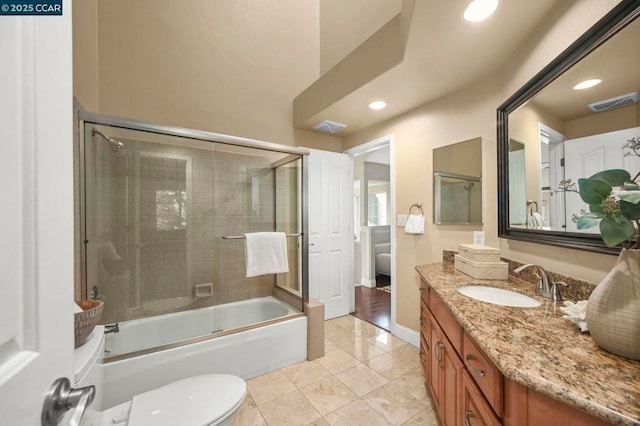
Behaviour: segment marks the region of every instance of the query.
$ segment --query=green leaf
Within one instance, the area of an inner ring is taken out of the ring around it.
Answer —
[[[621,169],[611,169],[609,170],[605,170],[592,175],[589,179],[599,180],[605,182],[613,187],[622,185],[626,181],[630,181],[631,177],[628,171]]]
[[[620,207],[622,215],[631,220],[640,220],[640,204],[635,204],[622,200],[620,203]]]
[[[595,226],[603,219],[604,215],[595,213],[587,213],[580,217],[577,223],[577,229],[586,229],[591,228]]]
[[[607,197],[611,194],[612,188],[609,184],[601,180],[591,178],[587,179],[581,178],[578,182],[579,193],[582,200],[588,204],[599,204]]]
[[[600,221],[600,231],[603,240],[608,247],[613,247],[629,239],[634,235],[635,229],[631,221],[620,214],[607,216]]]
[[[616,194],[620,199],[633,204],[638,204],[640,201],[640,191],[629,191],[625,192],[617,192]]]
[[[623,182],[623,189],[626,190],[640,190],[640,185],[639,185],[635,182],[630,180]]]
[[[602,215],[600,216],[604,216],[605,214],[601,204],[590,204],[589,206],[590,212],[594,213],[598,213]]]

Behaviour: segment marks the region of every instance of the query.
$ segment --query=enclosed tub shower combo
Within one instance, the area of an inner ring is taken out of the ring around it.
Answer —
[[[80,242],[82,298],[104,300],[104,308],[101,321],[107,331],[104,350],[105,406],[115,405],[148,388],[159,386],[190,375],[209,373],[228,373],[248,378],[306,358],[306,320],[304,308],[308,287],[306,264],[306,207],[304,193],[307,150],[300,148],[180,128],[169,127],[78,111],[79,137]],[[245,233],[280,232],[286,234],[286,253],[288,272],[247,278],[245,270]]]

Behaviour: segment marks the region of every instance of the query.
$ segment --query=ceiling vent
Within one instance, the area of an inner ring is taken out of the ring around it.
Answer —
[[[313,127],[314,129],[322,132],[331,133],[335,133],[340,131],[347,127],[348,125],[328,120],[324,120]]]
[[[588,105],[591,110],[595,112],[601,112],[610,110],[634,104],[640,101],[640,95],[636,92],[627,94],[605,100],[596,102]]]

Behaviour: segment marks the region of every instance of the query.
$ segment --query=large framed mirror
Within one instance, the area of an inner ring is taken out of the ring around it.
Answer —
[[[624,168],[634,176],[640,169],[640,157],[626,155],[622,145],[631,138],[640,136],[640,18],[640,0],[624,0],[497,109],[498,130],[498,223],[499,237],[606,253],[617,254],[620,249],[607,247],[601,240],[598,229],[578,230],[574,220],[585,207],[578,194],[567,189],[566,185],[605,169]],[[579,82],[600,79],[600,83],[585,90],[573,89]]]

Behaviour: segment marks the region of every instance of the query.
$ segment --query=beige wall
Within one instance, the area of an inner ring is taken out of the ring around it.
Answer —
[[[564,134],[568,139],[572,139],[599,134],[624,129],[640,126],[640,106],[636,104],[610,111],[594,114],[587,117],[566,122]]]
[[[401,11],[402,0],[320,0],[320,74],[324,74],[392,18]]]
[[[97,36],[97,17],[98,7],[97,0],[84,0],[73,2],[73,85],[74,96],[78,99],[83,108],[92,111],[98,111],[99,106],[98,87],[98,59]]]
[[[483,187],[488,189],[483,195],[485,222],[484,229],[487,234],[487,245],[498,246],[497,231],[497,200],[495,189],[497,185],[495,151],[495,107],[498,103],[495,82],[490,82],[479,87],[470,88],[459,95],[426,105],[387,123],[371,128],[345,139],[345,147],[350,147],[393,133],[396,170],[396,214],[404,214],[414,202],[423,202],[426,219],[425,235],[408,235],[394,227],[396,234],[396,321],[400,324],[415,330],[419,330],[419,279],[414,269],[416,265],[440,261],[442,257],[442,250],[456,250],[458,243],[471,243],[473,231],[479,228],[471,225],[433,225],[432,149],[482,135],[483,165]]]
[[[525,105],[510,115],[509,120],[509,131],[511,139],[524,144],[525,148],[526,193],[526,200],[537,200],[539,197],[539,193],[541,185],[540,180],[540,149],[538,124],[542,123],[556,131],[564,134],[564,129],[565,123],[553,115],[543,110],[532,102]]]
[[[414,269],[418,264],[441,261],[442,249],[455,250],[459,243],[471,242],[474,226],[434,225],[432,214],[433,198],[431,177],[433,148],[480,136],[483,142],[483,192],[484,226],[486,245],[500,247],[503,256],[524,262],[535,262],[551,270],[595,282],[599,281],[615,262],[615,257],[611,256],[497,238],[497,211],[496,108],[618,2],[589,0],[568,4],[562,16],[549,19],[542,35],[532,35],[529,45],[519,50],[517,56],[506,61],[505,71],[480,85],[460,89],[457,93],[418,108],[390,121],[365,130],[343,140],[346,149],[388,134],[393,134],[395,143],[396,197],[397,214],[402,214],[413,202],[422,201],[427,215],[426,233],[420,236],[408,235],[395,229],[397,246],[396,269],[396,321],[401,325],[419,331],[419,279]]]
[[[247,0],[220,0],[213,2],[177,2],[144,0],[133,2],[118,0],[97,3],[92,0],[87,4],[74,2],[74,36],[75,94],[87,110],[148,121],[288,144],[340,151],[342,146],[339,138],[294,129],[292,123],[292,99],[319,77],[319,2],[288,0],[273,2],[258,2]]]

